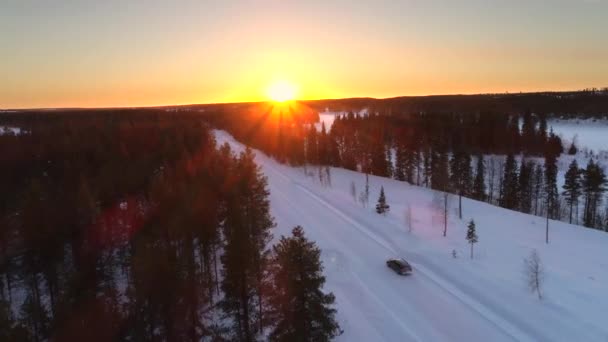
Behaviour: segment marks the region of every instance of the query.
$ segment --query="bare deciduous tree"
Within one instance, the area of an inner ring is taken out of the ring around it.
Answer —
[[[544,268],[541,261],[540,257],[535,249],[530,254],[529,258],[524,259],[525,268],[524,272],[527,280],[527,284],[532,293],[537,293],[539,300],[543,299],[542,298],[542,289],[544,277]]]
[[[449,215],[449,208],[451,201],[451,195],[447,192],[436,192],[433,198],[433,221],[435,225],[435,219],[436,217],[442,221],[443,227],[443,236],[447,236],[447,226]]]
[[[412,205],[408,204],[405,209],[404,214],[404,223],[409,233],[411,233],[413,229],[412,222],[412,215],[411,206]]]
[[[354,181],[351,181],[350,188],[350,193],[352,197],[354,202],[357,203],[357,193],[356,186]]]

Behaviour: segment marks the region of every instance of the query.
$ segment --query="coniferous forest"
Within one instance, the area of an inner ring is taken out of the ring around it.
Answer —
[[[355,99],[311,101],[278,110],[269,105],[247,104],[203,107],[207,120],[216,127],[227,130],[239,140],[263,151],[279,161],[296,166],[309,165],[334,166],[404,181],[444,192],[488,202],[505,208],[608,231],[608,201],[604,201],[607,180],[604,170],[591,158],[587,165],[575,165],[568,175],[564,185],[557,185],[557,163],[561,154],[576,154],[576,145],[565,146],[548,125],[549,118],[600,118],[608,112],[608,91],[592,89],[576,92],[416,97],[407,97],[381,100],[369,99]],[[341,111],[330,128],[317,129],[310,124],[318,120],[318,114],[310,109],[322,110],[328,106]]]
[[[0,225],[0,341],[106,341],[110,340],[153,341],[251,341],[267,339],[286,342],[291,334],[311,337],[303,340],[328,340],[340,332],[334,317],[333,295],[320,292],[324,281],[317,248],[304,235],[301,228],[273,249],[270,244],[274,222],[270,213],[266,180],[255,163],[251,149],[236,155],[228,145],[217,146],[209,127],[197,113],[168,113],[163,110],[102,110],[57,112],[23,113],[5,120],[23,129],[21,134],[0,134],[1,181]],[[299,326],[284,302],[313,293],[306,307],[322,310],[322,314],[300,311],[296,314],[315,318],[315,325]],[[309,284],[285,274],[294,253],[318,266],[301,270],[310,278]]]
[[[318,103],[299,103],[285,107],[262,104],[236,104],[137,109],[25,111],[1,114],[0,126],[20,128],[18,133],[4,129],[0,138],[0,340],[33,341],[65,340],[242,341],[268,340],[289,341],[300,335],[303,341],[326,341],[342,332],[335,318],[334,295],[323,292],[324,277],[318,247],[306,238],[305,227],[295,227],[291,236],[273,240],[274,219],[271,215],[266,179],[256,164],[251,149],[237,155],[228,145],[217,146],[212,129],[223,129],[248,146],[260,150],[279,161],[295,166],[318,167],[320,178],[331,185],[330,165],[391,178],[443,192],[484,201],[510,209],[606,230],[608,226],[605,171],[592,157],[586,166],[571,162],[562,185],[557,185],[557,159],[577,147],[564,145],[546,123],[550,115],[533,109],[520,111],[423,111],[391,106],[369,106],[367,112],[356,111],[348,102],[330,127],[312,125],[318,121]],[[386,212],[390,206],[381,192],[378,213]],[[370,197],[366,187],[366,206]]]

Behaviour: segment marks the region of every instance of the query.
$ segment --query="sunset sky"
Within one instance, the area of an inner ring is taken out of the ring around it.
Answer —
[[[226,1],[104,1],[50,1],[4,0],[0,4],[0,108],[133,106],[266,100],[265,88],[277,81],[287,81],[297,85],[299,99],[335,98],[360,96],[379,97],[410,95],[573,89],[608,86],[608,2],[603,0],[453,1]]]

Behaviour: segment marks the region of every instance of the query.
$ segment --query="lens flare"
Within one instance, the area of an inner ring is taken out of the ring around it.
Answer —
[[[277,81],[270,85],[267,89],[267,95],[272,101],[279,102],[283,102],[287,101],[294,100],[297,94],[298,89],[294,84],[287,81]]]

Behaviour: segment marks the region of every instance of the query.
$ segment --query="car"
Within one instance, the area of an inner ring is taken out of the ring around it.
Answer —
[[[401,258],[402,259],[390,259],[386,261],[386,265],[390,268],[397,273],[401,275],[406,275],[411,274],[413,269],[412,268],[410,264],[405,260]]]

